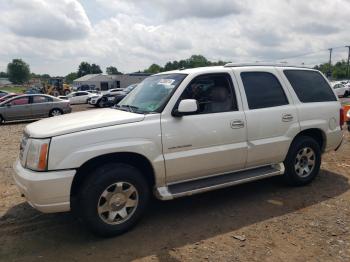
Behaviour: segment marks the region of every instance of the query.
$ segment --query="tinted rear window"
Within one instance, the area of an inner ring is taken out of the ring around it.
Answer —
[[[266,72],[242,72],[241,76],[248,101],[249,109],[256,109],[272,107],[287,105],[288,101],[281,85],[277,78],[273,74]]]
[[[316,71],[300,70],[284,70],[284,73],[292,86],[300,101],[304,103],[314,102],[318,102],[335,101],[337,100],[329,85],[324,78],[320,73]]]

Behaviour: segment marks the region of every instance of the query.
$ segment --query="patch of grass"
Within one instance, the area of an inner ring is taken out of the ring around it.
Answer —
[[[0,90],[2,90],[14,93],[23,93],[26,89],[25,87],[21,86],[7,86],[5,87],[0,87]]]

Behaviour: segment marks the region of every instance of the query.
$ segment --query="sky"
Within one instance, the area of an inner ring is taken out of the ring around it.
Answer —
[[[286,62],[290,64],[303,64],[310,66],[328,61],[329,53],[327,49],[334,46],[333,61],[347,59],[347,49],[343,46],[350,45],[350,0],[344,0],[182,0],[0,0],[0,71],[6,71],[7,64],[14,58],[21,58],[29,64],[32,72],[53,75],[64,75],[77,70],[80,61],[99,64],[104,72],[109,65],[116,66],[119,71],[126,73],[145,69],[153,63],[163,65],[168,61],[184,59],[194,54],[201,54],[213,61],[252,62],[258,61],[273,62]]]

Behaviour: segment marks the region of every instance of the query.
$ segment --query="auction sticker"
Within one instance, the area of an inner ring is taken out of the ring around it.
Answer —
[[[162,79],[157,83],[160,84],[167,85],[171,85],[176,81],[174,79]]]

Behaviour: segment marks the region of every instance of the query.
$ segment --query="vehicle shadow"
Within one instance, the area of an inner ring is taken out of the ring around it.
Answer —
[[[24,203],[13,207],[6,214],[0,218],[0,256],[19,261],[35,261],[39,255],[50,261],[59,261],[77,259],[84,259],[90,261],[114,258],[118,261],[127,261],[148,256],[155,256],[161,261],[170,261],[175,259],[169,254],[173,248],[179,248],[189,244],[192,244],[260,222],[294,212],[338,196],[349,190],[348,179],[342,175],[323,170],[312,184],[304,187],[288,187],[282,184],[280,178],[273,178],[194,196],[166,202],[154,200],[143,220],[131,231],[119,237],[104,239],[93,236],[68,213],[64,214],[41,214]]]

